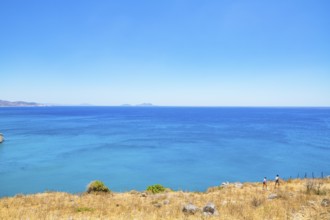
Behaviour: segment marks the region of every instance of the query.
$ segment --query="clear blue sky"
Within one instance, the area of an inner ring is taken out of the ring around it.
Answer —
[[[0,99],[13,101],[20,100],[47,103],[70,104],[90,103],[96,105],[120,105],[125,103],[134,104],[148,102],[159,105],[214,106],[330,106],[330,0],[248,0],[152,0],[148,1],[124,0],[117,1],[103,0],[0,0]]]

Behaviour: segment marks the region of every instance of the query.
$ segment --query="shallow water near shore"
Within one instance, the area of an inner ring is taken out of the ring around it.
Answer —
[[[176,190],[205,191],[208,187],[218,185],[225,181],[261,181],[265,175],[272,180],[277,173],[284,178],[303,176],[307,173],[308,177],[326,175],[330,175],[330,108],[215,108],[151,107],[31,107],[29,108],[0,108],[0,133],[4,134],[5,141],[0,146],[0,197],[14,195],[20,193],[33,193],[48,190],[72,192],[82,192],[91,180],[100,179],[113,191],[144,190],[148,185],[159,183]]]

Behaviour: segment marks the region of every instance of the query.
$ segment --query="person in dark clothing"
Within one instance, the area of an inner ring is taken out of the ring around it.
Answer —
[[[275,189],[277,185],[278,188],[280,185],[279,179],[279,175],[277,174],[275,178]]]

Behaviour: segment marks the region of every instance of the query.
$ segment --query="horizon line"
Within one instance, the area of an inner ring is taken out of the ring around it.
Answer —
[[[211,105],[207,106],[201,105],[152,105],[148,106],[140,105],[78,105],[80,104],[75,105],[65,104],[66,105],[56,104],[43,104],[45,105],[37,106],[0,106],[0,108],[11,108],[20,107],[18,108],[25,107],[29,107],[27,108],[36,107],[113,107],[134,108],[134,107],[141,108],[147,108],[168,107],[176,107],[181,108],[179,107],[186,108],[330,108],[330,106],[287,106],[283,105],[273,106],[264,106],[252,105],[242,106],[238,105],[236,106],[226,105],[220,106],[222,105]]]

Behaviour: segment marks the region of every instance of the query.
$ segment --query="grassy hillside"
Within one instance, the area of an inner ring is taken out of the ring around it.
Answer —
[[[29,195],[17,195],[14,197],[0,199],[0,219],[114,219],[118,220],[123,219],[209,219],[321,219],[330,219],[330,204],[327,205],[326,199],[330,199],[330,179],[295,179],[287,181],[281,181],[281,185],[278,189],[274,189],[274,182],[268,183],[268,189],[263,191],[261,183],[230,184],[223,187],[222,186],[209,188],[207,192],[202,193],[196,192],[185,192],[179,191],[154,194],[150,194],[142,192],[133,191],[125,193],[111,193],[89,194],[85,193],[78,195],[59,192],[47,192],[39,194]],[[185,214],[182,210],[185,204],[191,203],[201,209],[209,202],[214,203],[219,214],[215,216],[205,216],[201,210],[193,214]]]

